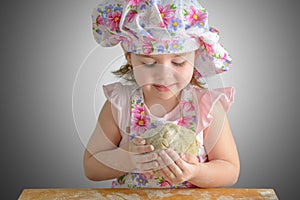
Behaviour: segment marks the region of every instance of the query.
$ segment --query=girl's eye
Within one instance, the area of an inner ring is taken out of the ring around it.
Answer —
[[[143,65],[147,67],[151,67],[155,66],[156,63],[154,62],[152,63],[143,63]]]
[[[171,62],[174,63],[172,64],[179,67],[183,66],[186,62],[187,61],[184,61],[179,63],[175,62]]]

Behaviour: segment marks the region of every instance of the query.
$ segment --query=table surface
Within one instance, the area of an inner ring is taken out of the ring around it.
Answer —
[[[75,200],[84,199],[86,200],[93,199],[123,200],[123,199],[127,200],[162,199],[162,200],[167,199],[173,200],[188,199],[230,200],[239,199],[267,199],[274,200],[278,199],[273,189],[237,188],[216,188],[204,189],[200,188],[186,189],[114,189],[104,188],[100,189],[84,188],[65,188],[57,189],[51,188],[53,189],[24,189],[20,195],[19,200],[34,200],[38,199],[49,200],[55,199],[59,200],[68,199]]]

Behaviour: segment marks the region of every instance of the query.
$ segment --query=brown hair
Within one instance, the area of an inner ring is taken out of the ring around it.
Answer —
[[[123,78],[128,81],[135,82],[134,76],[133,74],[132,65],[128,64],[123,65],[117,70],[116,71],[112,71],[113,74],[121,78]],[[206,88],[204,87],[205,83],[204,81],[202,82],[198,81],[195,77],[196,76],[193,76],[190,82],[193,85],[195,85],[201,88]]]

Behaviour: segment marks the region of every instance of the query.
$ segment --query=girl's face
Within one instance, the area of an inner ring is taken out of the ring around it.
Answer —
[[[169,54],[153,55],[149,56],[147,55],[143,55],[131,54],[130,59],[133,69],[134,77],[139,86],[143,88],[144,95],[151,95],[152,98],[156,97],[160,99],[166,100],[179,95],[181,90],[187,86],[190,82],[192,78],[193,74],[194,63],[195,57],[195,51],[182,54]]]

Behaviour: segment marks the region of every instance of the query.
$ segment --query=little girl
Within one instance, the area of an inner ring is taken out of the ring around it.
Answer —
[[[112,183],[112,187],[165,187],[169,188],[196,187],[219,187],[233,185],[238,180],[240,166],[235,142],[232,135],[226,112],[233,102],[234,88],[205,89],[199,80],[228,70],[231,63],[231,59],[226,51],[219,43],[219,32],[208,25],[208,13],[196,0],[103,0],[93,12],[93,32],[97,42],[105,47],[114,46],[120,43],[124,51],[127,63],[114,73],[127,80],[126,84],[119,82],[107,85],[103,87],[105,95],[107,99],[100,113],[98,122],[87,146],[84,157],[84,165],[86,176],[91,180],[97,181],[115,179]],[[168,122],[183,126],[195,132],[199,147],[197,156],[182,152],[178,153],[171,149],[156,151],[153,146],[146,143],[142,136],[148,130]]]

